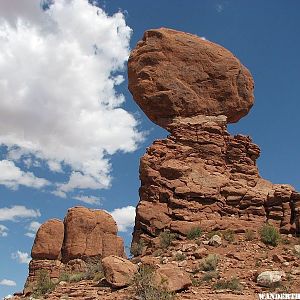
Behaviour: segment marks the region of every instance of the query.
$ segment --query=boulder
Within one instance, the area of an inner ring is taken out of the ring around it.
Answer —
[[[257,284],[264,287],[271,287],[276,285],[280,283],[282,279],[283,276],[285,276],[285,273],[282,271],[265,271],[261,273],[260,273],[257,278]]]
[[[147,30],[142,39],[131,53],[128,64],[128,71],[129,89],[137,103],[148,117],[155,123],[165,128],[177,117],[193,117],[199,115],[214,116],[225,115],[230,123],[236,122],[248,113],[254,102],[253,91],[254,84],[251,74],[231,52],[221,46],[194,35],[166,28]]]
[[[137,266],[128,260],[117,256],[112,255],[105,257],[102,261],[102,263],[104,274],[106,280],[111,286],[115,288],[119,288],[124,287],[129,285],[132,279],[132,278],[137,271]]]
[[[110,214],[102,210],[93,210],[82,207],[76,207],[69,209],[64,221],[65,227],[65,238],[62,251],[63,256],[62,261],[68,261],[77,258],[93,257],[96,256],[103,257],[114,254],[120,256],[124,256],[124,250],[123,241],[117,237],[117,225]]]
[[[178,267],[173,264],[167,264],[159,267],[155,272],[154,279],[157,285],[162,286],[168,291],[170,292],[174,292],[183,290],[187,288],[192,285],[191,279],[190,279],[189,275]]]
[[[55,219],[50,219],[40,226],[37,232],[32,249],[31,254],[32,259],[46,259],[53,260],[60,259],[62,246],[64,238],[64,225],[62,221]]]

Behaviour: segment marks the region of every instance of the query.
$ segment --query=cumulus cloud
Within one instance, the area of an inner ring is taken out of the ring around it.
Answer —
[[[224,10],[224,6],[222,4],[218,3],[219,4],[215,4],[217,5],[215,6],[218,13],[220,13]]]
[[[0,221],[16,221],[19,219],[25,219],[36,218],[41,216],[41,214],[39,210],[29,209],[24,206],[20,206],[16,205],[16,206],[0,208]]]
[[[73,199],[83,202],[87,204],[94,205],[100,205],[101,203],[101,198],[93,196],[86,196],[81,195],[73,197]]]
[[[29,231],[25,233],[25,235],[31,238],[34,238],[36,234],[37,231],[41,225],[42,224],[36,221],[32,221],[27,228],[28,230]]]
[[[7,286],[16,286],[16,282],[12,280],[6,279],[4,279],[0,281],[0,285]]]
[[[128,207],[119,208],[115,209],[111,212],[110,213],[116,222],[118,226],[118,230],[121,232],[125,232],[132,228],[134,226],[135,216],[135,207],[131,206],[126,206]]]
[[[13,260],[14,259],[16,260],[21,264],[28,264],[30,262],[31,258],[28,253],[24,252],[22,252],[18,250],[15,254],[14,252],[11,256]]]
[[[25,172],[15,165],[14,162],[6,160],[1,160],[0,163],[0,184],[12,189],[17,189],[19,185],[21,185],[34,188],[40,188],[45,186],[49,184],[50,183],[46,180],[42,178],[35,177],[33,173],[29,172]]]
[[[1,96],[0,107],[0,143],[8,148],[7,159],[20,162],[29,167],[36,161],[45,162],[51,172],[66,172],[69,178],[64,182],[57,183],[55,194],[63,197],[75,189],[93,189],[108,188],[111,183],[111,171],[110,156],[119,151],[127,152],[134,151],[142,138],[142,134],[137,130],[138,123],[134,116],[123,109],[121,105],[125,100],[123,95],[117,93],[116,89],[124,80],[122,75],[129,53],[129,45],[131,30],[125,23],[124,15],[120,12],[109,17],[102,9],[81,0],[55,0],[52,5],[48,5],[49,1],[44,1],[44,6],[49,6],[48,10],[40,10],[40,0],[23,1],[15,0],[1,0],[0,5],[0,92]]]
[[[7,230],[8,232],[8,228],[5,226],[1,224],[0,225],[0,237],[6,237],[8,235]]]

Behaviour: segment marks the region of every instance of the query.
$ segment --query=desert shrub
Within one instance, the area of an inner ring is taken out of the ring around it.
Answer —
[[[51,279],[47,270],[39,270],[37,273],[37,282],[35,288],[35,292],[34,290],[33,296],[38,297],[50,292],[55,288],[55,284],[51,281]]]
[[[103,268],[100,259],[95,257],[96,258],[91,258],[86,261],[86,270],[84,274],[82,279],[95,280],[99,280],[104,277]]]
[[[215,278],[216,279],[218,279],[220,276],[218,272],[216,271],[210,271],[206,272],[202,277],[201,280],[206,282],[209,281],[210,281]]]
[[[65,272],[61,274],[59,278],[59,281],[74,282],[78,282],[84,279],[85,279],[85,274],[83,273],[71,273]]]
[[[219,280],[213,284],[213,289],[217,290],[221,290],[225,289],[235,291],[239,291],[242,289],[242,285],[240,283],[239,279],[235,277],[229,280]]]
[[[176,253],[175,258],[176,261],[182,261],[186,259],[186,255],[182,253]]]
[[[202,231],[201,228],[197,227],[195,227],[191,229],[187,234],[187,239],[192,240],[193,240],[201,236],[202,235]]]
[[[215,271],[217,267],[219,260],[219,259],[218,255],[214,254],[208,254],[206,258],[202,259],[200,263],[199,268],[202,271]]]
[[[162,255],[163,253],[162,249],[157,249],[151,254],[155,257],[158,257]]]
[[[169,247],[171,245],[172,241],[176,239],[177,237],[177,235],[168,231],[163,231],[165,232],[161,232],[159,236],[160,246],[161,248],[165,249]]]
[[[144,242],[141,240],[140,240],[137,242],[132,243],[130,250],[131,255],[135,257],[141,255],[145,246]]]
[[[280,240],[280,234],[276,228],[270,224],[264,224],[260,230],[260,233],[261,241],[266,244],[274,246],[277,246]]]
[[[245,240],[247,241],[251,241],[255,239],[255,231],[250,229],[246,229],[245,234]]]
[[[139,271],[134,275],[132,283],[133,285],[136,297],[141,300],[173,300],[175,296],[174,294],[167,291],[163,286],[164,285],[158,286],[158,285],[154,283],[154,268],[150,266],[142,265],[139,269]]]
[[[229,229],[228,229],[224,231],[223,234],[223,238],[227,241],[231,243],[234,242],[235,238],[235,234],[234,231],[233,231]]]

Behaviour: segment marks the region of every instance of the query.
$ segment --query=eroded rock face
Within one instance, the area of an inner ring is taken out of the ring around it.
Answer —
[[[138,105],[153,122],[165,128],[177,117],[191,117],[199,115],[214,116],[225,115],[230,123],[236,122],[248,113],[253,104],[253,80],[250,73],[231,52],[220,46],[191,34],[164,28],[146,31],[143,38],[131,53],[128,64],[129,89]]]
[[[237,121],[248,112],[253,103],[253,83],[251,75],[231,53],[222,47],[188,34],[166,29],[146,31],[143,39],[132,52],[129,62],[129,87],[137,103],[151,120],[169,130],[170,134],[166,139],[154,141],[140,161],[140,200],[137,210],[133,241],[137,242],[140,238],[152,245],[156,244],[159,233],[165,230],[178,233],[183,238],[193,227],[199,227],[206,231],[231,229],[237,232],[243,232],[247,229],[257,229],[267,221],[278,227],[282,233],[300,231],[300,194],[290,185],[274,184],[260,177],[256,162],[261,150],[248,136],[241,135],[231,136],[227,130],[227,123]]]
[[[33,291],[39,272],[46,270],[51,279],[55,281],[64,272],[70,273],[75,272],[79,273],[85,272],[87,268],[87,264],[90,259],[101,261],[102,258],[111,255],[116,255],[121,257],[125,257],[124,247],[122,238],[117,236],[117,226],[111,215],[104,211],[100,210],[93,210],[82,207],[72,207],[68,212],[63,222],[59,220],[50,220],[44,223],[38,230],[32,250],[32,260],[29,265],[29,275],[26,282],[24,292],[25,294]]]

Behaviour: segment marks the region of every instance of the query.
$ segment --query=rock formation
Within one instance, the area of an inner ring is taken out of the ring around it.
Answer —
[[[260,148],[253,143],[250,137],[242,135],[231,136],[227,130],[227,123],[235,122],[248,113],[253,103],[253,80],[248,70],[227,49],[193,35],[163,28],[156,30],[150,30],[145,33],[143,38],[132,52],[128,62],[129,88],[135,100],[149,118],[157,124],[167,129],[171,133],[166,139],[154,141],[140,161],[140,200],[137,210],[133,241],[143,240],[150,244],[155,241],[160,232],[167,230],[177,233],[183,238],[193,227],[199,227],[205,230],[231,229],[242,233],[248,228],[257,228],[265,222],[273,223],[284,233],[299,231],[300,194],[290,185],[274,184],[260,177],[256,162],[260,154]]]
[[[125,258],[123,240],[117,236],[117,226],[111,215],[104,211],[100,210],[93,210],[82,207],[72,207],[68,212],[63,222],[55,219],[48,221],[41,225],[36,235],[31,254],[32,259],[29,265],[29,275],[25,287],[25,294],[32,291],[37,278],[38,272],[45,269],[53,280],[57,279],[63,272],[83,272],[86,268],[86,262],[90,259],[97,259],[101,262],[101,259],[110,255],[116,255]]]

